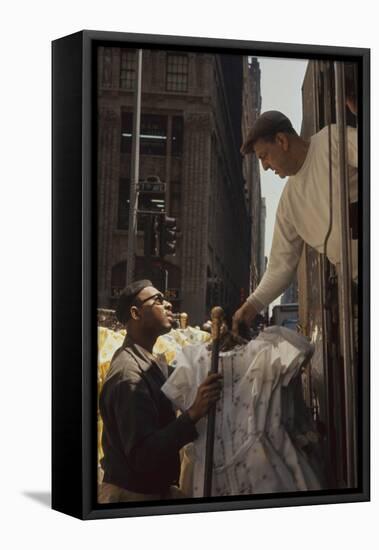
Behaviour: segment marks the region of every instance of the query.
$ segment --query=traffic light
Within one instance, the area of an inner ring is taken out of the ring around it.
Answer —
[[[166,255],[175,255],[176,251],[176,230],[177,232],[176,223],[176,219],[171,217],[162,216],[160,226],[160,241],[159,246],[160,256],[163,257]]]
[[[159,215],[146,215],[145,219],[144,230],[144,257],[158,257],[159,248],[160,232],[160,228]]]

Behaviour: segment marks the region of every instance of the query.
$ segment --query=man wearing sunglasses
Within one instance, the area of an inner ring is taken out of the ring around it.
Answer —
[[[180,473],[179,450],[197,437],[196,422],[202,418],[221,396],[221,374],[209,375],[199,387],[194,402],[190,408],[179,416],[175,414],[172,404],[160,390],[170,373],[168,365],[160,359],[154,357],[152,351],[157,338],[171,330],[173,323],[172,306],[149,280],[141,280],[128,285],[120,297],[116,313],[118,320],[127,328],[127,335],[123,344],[114,354],[100,397],[100,412],[104,423],[102,443],[104,455],[102,462],[104,477],[98,493],[98,503],[159,500],[185,497],[177,486]]]

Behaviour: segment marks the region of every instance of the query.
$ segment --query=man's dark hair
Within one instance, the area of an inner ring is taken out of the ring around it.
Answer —
[[[130,312],[131,307],[136,304],[136,297],[144,288],[150,286],[154,286],[150,280],[139,280],[132,283],[125,288],[119,298],[116,309],[116,316],[119,322],[124,325],[128,322],[131,317]]]
[[[297,133],[294,129],[290,120],[282,113],[278,111],[266,111],[257,118],[249,132],[241,148],[241,154],[247,154],[253,152],[255,143],[260,139],[271,142],[275,141],[275,138],[278,132],[283,132],[288,134],[297,135]]]

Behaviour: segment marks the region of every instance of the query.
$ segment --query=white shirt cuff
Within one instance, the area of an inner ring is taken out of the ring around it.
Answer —
[[[266,306],[260,302],[254,295],[255,294],[251,294],[246,300],[246,302],[247,302],[253,306],[259,314],[264,308]]]

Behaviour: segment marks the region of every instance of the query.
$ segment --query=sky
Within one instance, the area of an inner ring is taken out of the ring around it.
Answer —
[[[261,73],[261,91],[262,101],[261,112],[276,110],[283,112],[291,121],[295,130],[300,133],[302,118],[302,85],[308,61],[293,59],[258,57]],[[261,187],[262,197],[266,197],[266,204],[267,212],[265,238],[265,255],[269,257],[271,247],[276,211],[280,196],[287,179],[281,179],[270,170],[265,172],[260,165],[261,179]],[[272,303],[279,303],[279,298]]]

